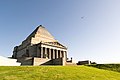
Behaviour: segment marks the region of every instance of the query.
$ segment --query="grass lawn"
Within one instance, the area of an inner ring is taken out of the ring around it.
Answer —
[[[88,66],[95,67],[101,69],[109,70],[113,71],[120,72],[120,64],[95,64],[93,65],[86,65]]]
[[[10,67],[4,67],[0,66],[0,80],[120,80],[120,73],[118,72],[111,71],[99,69],[91,67],[85,66],[26,66]]]

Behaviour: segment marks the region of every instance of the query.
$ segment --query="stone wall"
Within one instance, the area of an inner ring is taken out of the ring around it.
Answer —
[[[16,53],[17,58],[22,57],[22,54],[23,56],[26,52],[26,48],[25,48],[21,50]]]
[[[34,64],[34,66],[45,65],[65,65],[65,62],[63,58],[51,59],[53,60],[42,58],[34,58],[33,66]]]
[[[22,57],[20,58],[19,58],[16,60],[22,64],[20,65],[33,65],[33,58],[31,57],[23,57],[25,58]]]
[[[25,57],[23,58],[19,58],[16,60],[22,64],[20,65],[31,65],[35,66],[46,65],[65,65],[66,64],[66,60],[65,62],[64,58],[60,58],[54,59],[50,60],[52,59],[39,58],[35,57],[34,58],[30,57]]]
[[[37,46],[30,46],[28,49],[29,53],[29,57],[37,57]]]
[[[63,65],[64,60],[62,59],[64,58],[56,58],[58,59],[53,59],[52,62],[53,65]]]

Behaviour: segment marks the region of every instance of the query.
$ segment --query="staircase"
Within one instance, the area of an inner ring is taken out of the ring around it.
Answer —
[[[46,65],[51,63],[51,59],[39,58],[34,58],[34,60],[33,65],[36,66],[42,65]]]

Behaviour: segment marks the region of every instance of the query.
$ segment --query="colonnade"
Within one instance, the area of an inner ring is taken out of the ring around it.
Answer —
[[[39,57],[42,58],[54,59],[61,58],[65,57],[66,59],[67,55],[67,52],[62,50],[52,49],[44,47],[40,47],[39,50],[40,54],[39,52]]]

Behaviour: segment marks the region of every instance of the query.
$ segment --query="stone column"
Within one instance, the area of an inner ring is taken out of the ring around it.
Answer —
[[[55,51],[54,55],[55,53],[55,60],[57,56],[56,55],[56,48],[54,51]]]
[[[53,48],[53,59],[55,59],[55,50]]]
[[[49,59],[51,59],[51,49],[49,47]]]
[[[66,64],[67,58],[66,51],[63,51],[63,66],[67,65]]]
[[[66,62],[67,60],[67,50],[66,52]]]
[[[64,54],[63,53],[65,60],[67,60],[67,52],[66,51],[63,52]]]
[[[64,58],[64,50],[62,53],[62,58]]]
[[[45,54],[44,58],[48,58],[47,48],[45,48]]]
[[[51,59],[53,59],[53,49],[51,49]]]
[[[62,58],[62,51],[60,49],[60,58]]]
[[[58,50],[56,50],[56,58],[60,58],[58,56]]]
[[[43,58],[43,47],[40,47],[40,50],[41,58]]]
[[[58,50],[58,58],[60,58],[60,50]]]

